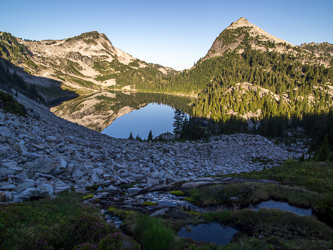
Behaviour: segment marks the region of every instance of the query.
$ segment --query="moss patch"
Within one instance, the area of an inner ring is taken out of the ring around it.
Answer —
[[[178,196],[185,196],[185,193],[181,191],[170,191],[170,195],[171,194]]]
[[[148,201],[146,202],[140,203],[140,205],[147,206],[159,205],[158,204],[157,202],[152,202]]]

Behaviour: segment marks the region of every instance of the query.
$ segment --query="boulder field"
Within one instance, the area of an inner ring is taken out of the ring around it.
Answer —
[[[118,139],[96,132],[77,124],[72,123],[56,116],[45,107],[30,100],[20,95],[19,102],[26,106],[28,113],[26,117],[17,116],[0,110],[0,203],[6,203],[19,202],[41,197],[51,196],[74,187],[77,192],[84,193],[87,186],[100,185],[104,191],[118,190],[122,184],[136,183],[136,189],[147,188],[183,180],[189,181],[199,177],[260,170],[264,168],[274,167],[289,158],[302,155],[307,149],[302,142],[297,142],[288,148],[283,144],[278,146],[269,140],[259,135],[239,134],[211,137],[209,142],[143,142],[136,140]]]

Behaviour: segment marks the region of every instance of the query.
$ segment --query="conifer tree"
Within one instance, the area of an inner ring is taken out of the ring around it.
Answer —
[[[148,141],[152,141],[153,139],[152,129],[151,131],[150,129],[148,136],[148,140],[147,138]]]

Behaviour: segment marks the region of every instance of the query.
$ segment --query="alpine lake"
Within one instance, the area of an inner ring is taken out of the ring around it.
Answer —
[[[134,138],[138,137],[142,139],[147,139],[150,129],[154,137],[159,136],[160,134],[173,132],[174,115],[175,109],[179,109],[188,115],[192,115],[191,98],[164,94],[150,93],[144,93],[113,91],[106,91],[79,97],[66,102],[52,109],[54,113],[66,119],[115,138],[128,138],[131,132]]]

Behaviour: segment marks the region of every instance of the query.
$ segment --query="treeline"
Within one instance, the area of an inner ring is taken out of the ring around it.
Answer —
[[[288,116],[295,115],[299,115],[303,112],[318,113],[322,111],[328,111],[330,105],[332,105],[332,97],[329,93],[329,80],[333,79],[333,67],[326,68],[322,65],[303,65],[297,58],[290,54],[281,54],[275,51],[265,53],[247,48],[242,55],[230,53],[223,58],[213,60],[223,60],[223,65],[220,69],[220,71],[200,94],[198,99],[194,103],[196,115],[208,117],[213,117],[220,118],[231,110],[240,114],[261,109],[261,118],[271,115],[279,115],[288,113]],[[231,86],[235,86],[236,83],[244,83],[244,81],[269,90],[272,95],[259,96],[260,89],[248,91],[227,91]],[[279,96],[279,98],[273,98],[273,94]]]
[[[207,94],[214,94],[214,99],[218,93],[220,96],[224,88],[230,87],[237,83],[247,82],[268,89],[278,95],[290,93],[295,98],[299,96],[313,94],[317,97],[320,91],[313,88],[319,84],[324,84],[332,79],[333,73],[332,67],[326,68],[322,65],[314,64],[303,64],[301,53],[286,53],[282,54],[276,51],[267,51],[253,50],[248,45],[241,55],[234,52],[225,53],[224,57],[215,57],[204,61],[200,60],[193,69],[176,74],[169,75],[165,75],[155,67],[149,66],[142,68],[135,69],[127,65],[121,64],[116,58],[108,65],[102,65],[106,62],[95,63],[95,68],[104,74],[96,80],[116,79],[117,84],[123,86],[135,84],[136,89],[146,90],[160,92],[197,93],[201,92],[201,99],[205,98]],[[107,67],[115,68],[113,72],[107,73]]]
[[[267,137],[274,138],[278,140],[283,140],[288,134],[288,132],[292,131],[293,139],[297,139],[297,129],[300,128],[304,131],[304,135],[308,136],[311,140],[309,152],[315,152],[313,159],[319,161],[324,161],[326,160],[333,161],[333,110],[331,109],[328,113],[314,114],[304,114],[300,117],[298,116],[294,116],[290,118],[287,116],[272,116],[264,118],[259,121],[251,120],[246,120],[236,116],[229,116],[219,120],[206,119],[195,117],[186,117],[183,112],[178,109],[175,112],[174,133],[178,135],[178,140],[191,140],[208,139],[208,136],[215,135],[241,133],[258,134]]]

